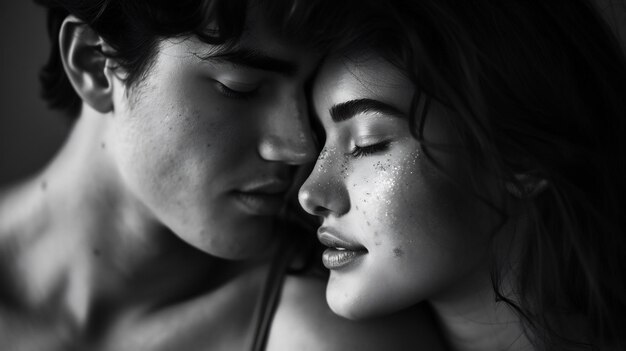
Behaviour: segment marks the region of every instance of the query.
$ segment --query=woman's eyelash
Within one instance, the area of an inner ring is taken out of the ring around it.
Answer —
[[[243,91],[235,90],[218,81],[216,81],[216,86],[219,92],[224,95],[230,98],[241,99],[247,99],[252,97],[256,94],[258,89],[254,89],[250,91]]]
[[[349,152],[350,155],[357,158],[374,154],[382,152],[387,151],[391,141],[382,142],[370,145],[364,146],[355,146],[352,151]]]

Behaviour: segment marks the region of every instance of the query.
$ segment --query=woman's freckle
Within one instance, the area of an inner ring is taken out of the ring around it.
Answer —
[[[210,148],[212,146],[209,142],[206,146],[208,148]]]
[[[102,142],[100,146],[101,146],[101,149],[105,149],[106,147],[106,143]]]
[[[356,210],[358,211],[359,209],[358,205],[355,205]]]
[[[92,251],[94,255],[95,256],[99,257],[101,255],[101,251],[98,249],[93,249],[93,251]]]
[[[47,188],[47,183],[45,180],[41,182],[41,189],[45,191]]]
[[[399,257],[403,255],[403,251],[399,248],[394,248],[393,251],[395,257]]]

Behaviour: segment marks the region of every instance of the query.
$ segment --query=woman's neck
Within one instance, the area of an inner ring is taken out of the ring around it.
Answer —
[[[495,295],[488,274],[480,278],[478,283],[473,284],[473,288],[469,294],[467,289],[463,294],[458,294],[449,298],[431,301],[433,307],[442,327],[445,336],[453,350],[458,351],[523,350],[530,351],[534,349],[530,342],[519,317],[509,305],[502,301],[496,302]]]

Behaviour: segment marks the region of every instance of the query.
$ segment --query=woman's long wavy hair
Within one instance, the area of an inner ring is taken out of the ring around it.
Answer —
[[[430,102],[437,101],[454,112],[453,132],[461,139],[463,156],[468,162],[471,190],[481,199],[481,175],[488,174],[495,176],[503,190],[507,183],[523,187],[518,175],[523,174],[548,181],[549,187],[538,196],[521,199],[531,227],[523,237],[520,259],[514,272],[516,294],[514,298],[501,291],[501,280],[507,268],[500,264],[505,253],[493,249],[492,281],[497,299],[511,306],[520,316],[528,335],[538,349],[597,349],[626,347],[622,329],[626,324],[626,212],[624,183],[626,179],[626,59],[615,36],[590,3],[583,0],[532,1],[528,0],[393,0],[364,2],[359,12],[353,17],[353,29],[349,37],[337,50],[375,52],[393,63],[411,79],[416,87],[412,108],[412,131],[421,144],[423,154],[429,155],[428,135],[423,135]],[[504,222],[510,219],[507,209],[492,202],[490,206],[501,214]]]

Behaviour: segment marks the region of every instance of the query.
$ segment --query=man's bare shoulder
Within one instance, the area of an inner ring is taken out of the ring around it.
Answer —
[[[336,316],[327,305],[325,298],[326,282],[318,278],[301,276],[288,276],[285,281],[281,300],[275,315],[267,346],[267,351],[296,350],[322,350],[326,351],[341,350],[444,350],[442,340],[434,320],[426,306],[419,306],[401,313],[379,319],[364,321],[353,321]]]

